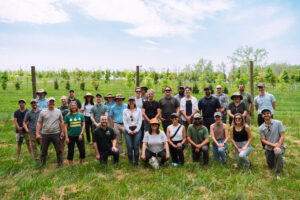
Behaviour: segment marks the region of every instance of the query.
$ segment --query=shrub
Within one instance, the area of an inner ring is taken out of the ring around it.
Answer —
[[[192,92],[195,94],[199,94],[199,89],[197,85],[198,84],[194,84],[194,86],[192,88]]]
[[[21,85],[22,81],[20,80],[16,80],[15,85],[16,90],[20,90],[21,89]]]
[[[66,89],[69,90],[70,90],[70,84],[69,79],[66,83]]]
[[[85,82],[81,82],[80,85],[80,89],[84,91],[85,89]]]
[[[54,84],[54,89],[57,90],[59,89],[59,84],[57,79],[55,79]]]

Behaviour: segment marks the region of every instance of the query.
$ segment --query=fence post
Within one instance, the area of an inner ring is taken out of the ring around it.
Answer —
[[[136,87],[139,87],[140,83],[139,85],[139,67],[137,64],[136,69]]]
[[[31,66],[31,71],[32,83],[32,87],[33,97],[35,100],[36,96],[36,77],[35,70],[35,66]]]
[[[251,96],[254,97],[254,91],[253,76],[253,61],[250,61],[250,86]]]

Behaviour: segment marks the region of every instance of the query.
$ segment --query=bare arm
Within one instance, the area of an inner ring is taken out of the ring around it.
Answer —
[[[215,140],[214,131],[214,126],[213,123],[210,127],[210,134],[213,141],[217,146],[218,144],[218,143],[216,139]]]
[[[110,127],[113,128],[114,128],[113,116],[110,116]]]
[[[148,121],[150,121],[150,120],[146,114],[144,107],[142,110],[142,114],[144,118]]]
[[[146,159],[145,154],[146,149],[147,147],[147,143],[145,142],[143,142],[142,149],[142,153],[141,157],[144,161]]]
[[[248,112],[249,111],[245,110],[242,115],[243,115],[244,118],[246,118]]]
[[[275,111],[276,106],[276,102],[272,102],[272,106]]]
[[[159,108],[157,110],[157,116],[156,114],[155,118],[158,119],[160,115],[160,111],[161,112]]]
[[[180,114],[180,110],[178,106],[176,109],[176,113],[179,115]]]
[[[232,115],[231,110],[230,111],[228,108],[227,113],[230,118],[234,118],[234,115]]]
[[[40,122],[37,122],[36,131],[36,137],[37,139],[41,138],[40,132],[41,124]]]
[[[256,111],[258,110],[258,105],[255,105]]]
[[[187,139],[191,145],[192,145],[197,148],[197,144],[189,137],[187,137]]]
[[[115,148],[116,148],[117,139],[113,139],[115,140],[112,140],[112,147]]]
[[[97,122],[96,122],[94,117],[94,113],[91,113],[90,116],[92,123],[96,126],[97,126]]]
[[[100,159],[100,155],[98,150],[97,143],[95,142],[93,142],[93,146],[96,154],[96,159],[100,160],[98,159]]]
[[[209,143],[209,138],[206,138],[201,144],[200,142],[199,148],[200,148]]]
[[[60,120],[61,136],[62,137],[64,137],[64,121],[62,120]]]
[[[29,121],[25,122],[24,120],[23,125],[23,126],[26,132],[29,133],[29,130],[27,125],[29,124]]]
[[[228,142],[229,138],[228,133],[228,128],[226,124],[223,124],[223,125],[225,132],[225,137],[224,144]]]
[[[169,159],[170,155],[168,142],[164,142],[164,146],[166,150],[166,159]]]
[[[167,132],[166,130],[167,133],[167,137],[169,144],[173,146],[174,148],[178,147],[171,141],[170,135],[170,131],[168,126],[167,128]]]
[[[236,144],[234,140],[233,133],[233,128],[235,127],[231,126],[230,131],[230,139],[232,143],[235,148],[235,149],[239,149],[239,148]]]
[[[20,127],[17,121],[17,118],[14,118],[14,123],[17,129],[20,130],[23,128],[21,127]]]
[[[186,131],[185,126],[182,126],[183,132],[183,139],[181,143],[184,144],[186,141]]]

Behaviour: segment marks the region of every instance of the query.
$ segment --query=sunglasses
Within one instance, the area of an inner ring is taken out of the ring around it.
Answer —
[[[242,118],[239,117],[235,118],[235,120],[242,120],[240,119]]]
[[[140,93],[142,91],[135,91],[136,93]]]
[[[132,122],[133,120],[133,116],[131,114],[130,118]]]
[[[165,91],[165,92],[169,92],[172,91],[168,89],[166,90]]]
[[[194,118],[195,121],[197,121],[201,120],[201,118]]]
[[[221,88],[215,88],[218,89],[223,89]]]
[[[171,117],[171,119],[177,119],[179,117]]]
[[[220,118],[220,116],[215,116],[215,118]]]
[[[152,124],[150,125],[152,126],[158,126],[160,124],[154,123]]]

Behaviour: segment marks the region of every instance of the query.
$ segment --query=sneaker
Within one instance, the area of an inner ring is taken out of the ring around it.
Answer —
[[[178,165],[178,163],[172,163],[172,166],[177,167]]]
[[[276,175],[276,179],[279,180],[280,180],[280,174],[278,172]]]

